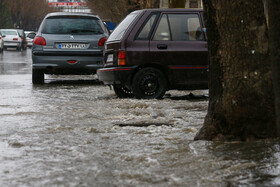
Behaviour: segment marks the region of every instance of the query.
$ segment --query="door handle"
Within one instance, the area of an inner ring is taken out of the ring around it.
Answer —
[[[169,47],[165,44],[158,44],[157,47],[159,49],[167,49]]]

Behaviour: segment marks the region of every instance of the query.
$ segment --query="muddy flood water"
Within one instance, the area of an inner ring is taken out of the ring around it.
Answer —
[[[118,99],[112,90],[98,82],[95,76],[48,76],[44,85],[33,86],[31,82],[31,50],[20,52],[9,50],[0,55],[0,186],[99,186],[103,187],[118,186],[213,186],[280,186],[280,152],[279,140],[265,140],[245,143],[231,142],[224,143],[203,141],[193,141],[195,135],[202,126],[207,111],[208,99],[208,90],[192,91],[169,91],[163,100],[152,100]]]

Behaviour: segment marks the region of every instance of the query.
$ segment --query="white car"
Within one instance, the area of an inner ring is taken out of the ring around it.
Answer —
[[[4,48],[4,42],[2,34],[0,32],[0,53],[2,53]]]
[[[27,47],[31,48],[33,44],[33,39],[36,35],[36,32],[34,31],[24,31],[26,35],[27,45]],[[31,35],[31,39],[30,37]]]
[[[18,31],[17,33],[17,30],[13,29],[1,29],[0,31],[4,37],[4,49],[11,48],[15,48],[19,51],[21,50],[22,40],[21,36],[20,38]]]

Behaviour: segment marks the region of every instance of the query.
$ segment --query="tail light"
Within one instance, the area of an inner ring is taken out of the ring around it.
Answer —
[[[1,35],[0,38],[1,39],[2,39]]]
[[[78,61],[74,60],[68,60],[68,63],[73,64],[74,64]]]
[[[22,40],[24,40],[24,37],[21,37]]]
[[[33,41],[34,44],[39,45],[45,46],[46,45],[46,41],[43,37],[37,36],[36,36]]]
[[[100,39],[98,43],[98,46],[104,46],[105,43],[107,39],[107,37],[104,37]]]
[[[125,51],[119,51],[118,56],[118,65],[126,65],[126,60],[125,57],[126,59],[126,55]]]

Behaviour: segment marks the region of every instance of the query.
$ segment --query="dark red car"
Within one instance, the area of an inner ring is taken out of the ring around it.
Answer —
[[[198,9],[146,9],[130,13],[118,26],[112,33],[105,44],[104,59],[104,67],[97,71],[98,78],[107,85],[112,85],[117,96],[121,98],[132,97],[147,99],[162,98],[167,90],[175,89],[182,90],[207,89],[208,85],[207,43],[203,19],[203,11]]]

